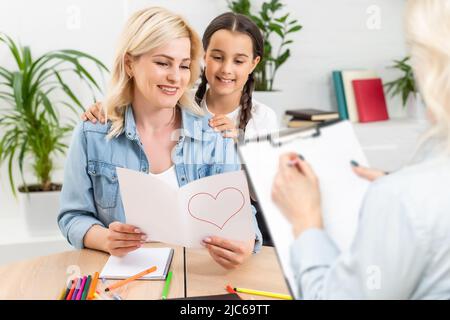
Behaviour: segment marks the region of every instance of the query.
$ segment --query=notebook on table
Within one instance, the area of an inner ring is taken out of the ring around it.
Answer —
[[[108,279],[124,279],[128,278],[154,266],[158,267],[155,271],[140,278],[140,280],[164,280],[166,277],[170,267],[174,252],[174,248],[141,248],[127,254],[126,256],[122,257],[110,256],[99,276]]]

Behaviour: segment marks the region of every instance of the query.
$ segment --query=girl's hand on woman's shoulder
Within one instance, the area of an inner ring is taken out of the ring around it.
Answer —
[[[97,102],[89,107],[87,111],[86,111],[81,115],[81,119],[84,121],[88,121],[88,120],[93,123],[95,123],[98,121],[102,122],[100,123],[105,123],[105,118],[102,111],[102,107],[101,102]]]
[[[209,124],[214,130],[218,132],[222,132],[223,137],[228,138],[237,138],[239,133],[233,122],[226,115],[220,114],[216,114],[209,120]]]

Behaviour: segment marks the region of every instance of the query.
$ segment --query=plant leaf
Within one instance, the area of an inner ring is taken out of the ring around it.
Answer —
[[[295,26],[291,28],[286,32],[287,34],[290,33],[297,32],[302,29],[302,26],[298,25]]]
[[[109,72],[108,68],[99,60],[96,58],[86,53],[76,50],[68,49],[64,49],[66,50],[61,50],[61,52],[70,54],[75,55],[79,57],[83,57],[88,59],[96,63],[99,67],[105,71]]]
[[[13,75],[13,84],[14,98],[18,108],[21,109],[23,109],[22,90],[22,83],[23,77],[22,79],[22,74],[18,72],[14,72]]]
[[[73,101],[84,111],[84,109],[81,103],[72,91],[69,86],[65,84],[58,72],[55,71],[55,75],[57,78],[63,89],[63,90],[72,100]]]
[[[42,98],[43,104],[45,108],[50,115],[56,123],[58,123],[58,119],[54,111],[54,107],[52,105],[46,94],[40,92],[39,96]]]
[[[280,66],[289,58],[290,54],[290,50],[288,49],[281,54],[281,55],[275,59],[275,64],[277,69]]]

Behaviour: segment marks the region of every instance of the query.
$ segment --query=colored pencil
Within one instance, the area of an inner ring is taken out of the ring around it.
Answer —
[[[94,298],[94,294],[96,290],[97,282],[98,282],[99,274],[98,272],[95,272],[94,277],[92,281],[92,282],[88,295],[87,299],[90,300]]]
[[[127,279],[119,281],[110,286],[108,286],[105,290],[105,292],[115,289],[119,287],[127,284],[132,281],[140,278],[152,272],[156,271],[157,267],[155,266],[152,267],[141,272]]]
[[[58,298],[58,300],[65,300],[64,297],[65,299],[65,294],[67,289],[65,288],[63,288]]]
[[[257,290],[242,288],[236,288],[235,286],[234,290],[238,292],[250,294],[263,296],[275,298],[288,300],[292,300],[292,297],[289,295],[283,294]]]
[[[72,286],[67,296],[66,295],[66,300],[71,300],[72,296],[74,292],[77,280],[77,278],[76,278],[72,280]]]
[[[77,295],[81,284],[82,278],[80,278],[82,277],[78,278],[75,288],[75,289],[71,298],[71,300],[76,300]]]
[[[82,280],[81,284],[76,297],[76,300],[81,300],[81,298],[84,288],[86,282],[87,276],[84,276]]]
[[[63,290],[63,292],[60,297],[59,300],[65,300],[68,294],[69,293],[72,286],[72,280],[70,280],[67,285]]]
[[[87,298],[88,293],[89,291],[92,278],[91,275],[88,275],[84,289],[82,295],[81,300],[86,300]]]
[[[238,293],[233,289],[231,285],[228,284],[226,287],[227,292],[234,294]]]
[[[172,277],[172,271],[169,271],[169,272],[166,279],[164,287],[162,293],[162,300],[168,299],[167,298],[171,281]]]

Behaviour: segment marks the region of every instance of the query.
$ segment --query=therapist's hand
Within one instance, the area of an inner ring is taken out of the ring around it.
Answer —
[[[124,224],[119,222],[114,222],[109,225],[106,244],[107,251],[114,256],[124,256],[128,253],[137,249],[140,248],[147,238],[147,236],[134,226],[128,224]]]
[[[288,153],[280,156],[279,163],[279,168],[273,183],[272,192],[272,198],[282,212],[291,223],[293,228],[294,236],[297,237],[305,230],[311,228],[322,228],[321,200],[319,186],[319,182],[311,167],[307,162],[302,160],[294,153]]]
[[[208,249],[209,253],[214,260],[223,267],[227,269],[234,269],[245,262],[248,257],[252,255],[253,250],[255,241],[253,240],[247,242],[239,241],[234,241],[225,239],[218,237],[211,236],[207,238],[203,239],[204,246]]]
[[[351,161],[351,164],[354,172],[359,176],[367,180],[372,181],[376,180],[377,179],[386,175],[388,173],[381,170],[360,166],[356,161]]]
[[[105,123],[105,118],[102,111],[102,107],[101,102],[97,102],[88,108],[88,110],[84,112],[81,116],[82,121],[88,121],[88,120],[93,123],[95,123],[98,121],[102,122],[100,123]]]

